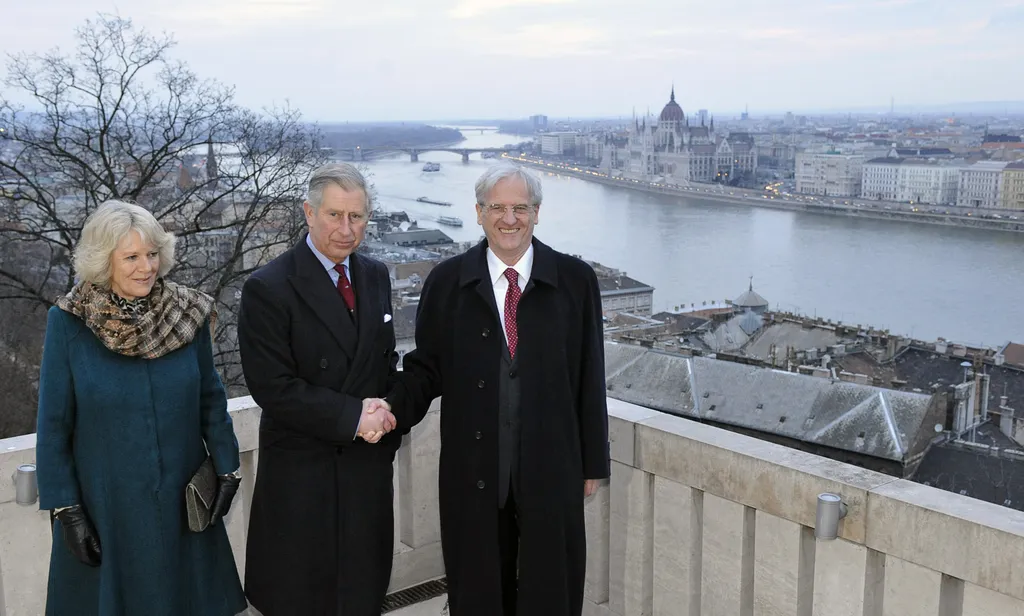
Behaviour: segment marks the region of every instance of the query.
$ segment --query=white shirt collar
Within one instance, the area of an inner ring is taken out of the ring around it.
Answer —
[[[330,259],[324,255],[316,248],[311,239],[311,237],[307,232],[306,242],[313,253],[321,263],[326,270],[334,270],[336,264]],[[350,269],[350,256],[347,256],[342,263],[348,272]]]
[[[531,274],[534,257],[534,248],[532,242],[527,250],[515,265],[511,266],[516,271],[523,287],[528,282]],[[504,275],[505,270],[509,267],[496,255],[489,246],[486,251],[488,269],[492,285],[496,284]]]

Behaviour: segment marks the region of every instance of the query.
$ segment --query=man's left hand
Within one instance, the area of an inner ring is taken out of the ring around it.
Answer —
[[[584,489],[584,497],[586,498],[591,496],[597,492],[601,480],[593,479],[585,480]]]

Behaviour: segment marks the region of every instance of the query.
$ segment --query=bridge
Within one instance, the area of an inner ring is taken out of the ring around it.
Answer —
[[[512,151],[513,147],[489,148],[427,147],[418,148],[406,147],[361,148],[357,146],[353,148],[337,149],[334,153],[335,157],[343,160],[360,161],[398,153],[408,154],[411,162],[418,162],[420,154],[428,152],[447,152],[461,154],[463,163],[468,162],[471,154],[478,153],[493,153],[498,155]]]

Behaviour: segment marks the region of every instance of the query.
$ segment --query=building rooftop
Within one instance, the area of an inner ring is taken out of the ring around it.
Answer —
[[[797,323],[785,321],[769,324],[752,342],[743,348],[744,355],[767,361],[770,357],[773,346],[775,351],[775,357],[780,361],[785,361],[789,350],[796,352],[811,350],[824,350],[841,342],[841,338],[833,328],[815,327],[806,327]]]
[[[359,247],[359,254],[365,254],[386,264],[408,263],[436,261],[441,260],[441,255],[436,252],[410,246],[399,246],[392,243],[388,243],[367,239]]]
[[[906,388],[929,392],[935,389],[944,389],[951,385],[955,385],[964,382],[964,369],[961,365],[965,358],[938,353],[933,350],[912,346],[899,353],[891,363],[898,378],[907,383]],[[997,366],[985,364],[984,369],[990,378],[989,391],[989,410],[998,409],[1001,396],[1005,395],[1009,398],[1008,406],[1017,409],[1024,409],[1024,369],[1009,365]]]
[[[634,292],[644,290],[653,292],[654,288],[644,283],[624,275],[616,276],[598,276],[598,282],[602,295],[622,291],[627,291]]]
[[[951,156],[955,154],[948,147],[901,147],[896,149],[897,154],[901,156],[927,157],[942,156]]]
[[[684,112],[675,99],[674,86],[673,87],[670,96],[670,100],[664,107],[660,114],[659,119],[661,121],[665,121],[682,122],[684,119]]]
[[[449,244],[454,243],[452,239],[440,230],[434,229],[410,229],[406,231],[385,232],[381,234],[381,238],[384,243],[394,244],[400,246],[415,246],[420,245],[425,246],[437,244]]]
[[[415,323],[418,305],[414,304],[407,304],[394,307],[393,321],[396,340],[410,339],[414,339],[415,335]]]
[[[689,315],[670,312],[660,312],[651,317],[655,319],[666,323],[673,324],[678,331],[682,332],[693,331],[709,323],[709,319]]]
[[[1018,366],[1024,368],[1024,344],[1009,342],[1001,351],[1006,363]],[[1024,163],[1021,163],[1021,168],[1024,168]]]
[[[915,449],[934,424],[929,418],[933,411],[932,396],[898,391],[701,357],[685,357],[622,344],[606,344],[606,373],[610,397],[677,415],[733,426],[900,463]]]
[[[944,443],[933,446],[927,453],[913,476],[914,481],[955,493],[1024,512],[1024,452],[1019,444],[1010,441],[1009,451],[1017,450],[1017,454],[1007,453],[995,446],[986,444]],[[988,424],[988,431],[1002,436],[998,429]]]
[[[1009,163],[1000,161],[978,161],[966,167],[965,170],[970,171],[1003,171],[1008,164]]]
[[[738,352],[748,344],[756,330],[750,331],[752,323],[744,318],[747,313],[741,313],[733,316],[716,327],[702,333],[700,339],[708,350],[712,352]]]
[[[767,308],[769,305],[766,299],[752,289],[752,279],[747,290],[736,299],[733,302],[734,305],[741,308]]]

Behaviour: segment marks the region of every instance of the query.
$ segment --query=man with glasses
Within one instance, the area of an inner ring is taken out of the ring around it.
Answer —
[[[609,474],[609,462],[601,299],[596,273],[585,261],[557,252],[533,237],[542,198],[540,181],[520,167],[504,162],[490,167],[476,182],[477,219],[487,238],[470,250],[437,266],[429,275],[422,291],[416,322],[416,349],[406,355],[398,386],[387,397],[400,429],[420,421],[433,398],[442,395],[439,493],[442,543],[452,616],[533,614],[579,616],[582,612],[586,553],[583,502]]]

